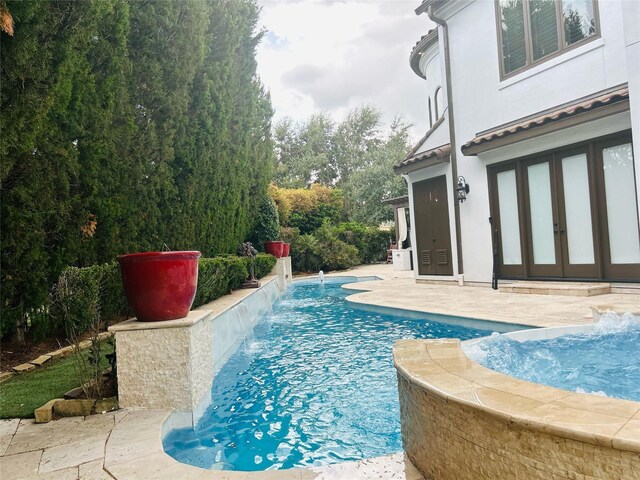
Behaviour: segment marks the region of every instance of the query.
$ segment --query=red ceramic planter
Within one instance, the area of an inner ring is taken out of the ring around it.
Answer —
[[[281,258],[283,255],[283,251],[284,241],[265,241],[264,245],[266,253],[273,255],[277,258]]]
[[[196,294],[198,274],[198,259],[202,254],[197,251],[171,251],[167,252],[148,252],[123,255],[118,257],[126,296],[129,304],[138,320],[148,322],[168,320],[186,317],[189,312]]]
[[[290,253],[290,243],[283,243],[283,251],[282,256],[284,257],[288,257]]]

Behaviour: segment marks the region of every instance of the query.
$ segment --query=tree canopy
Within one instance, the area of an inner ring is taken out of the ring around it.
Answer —
[[[392,210],[381,204],[381,200],[406,194],[406,184],[401,177],[394,175],[392,168],[394,164],[403,159],[411,147],[409,143],[408,125],[400,118],[395,119],[384,133],[380,110],[368,105],[351,110],[343,122],[337,123],[326,113],[313,114],[307,121],[296,124],[288,118],[278,121],[274,127],[274,135],[276,162],[274,170],[274,181],[278,186],[286,188],[305,188],[315,183],[341,189],[344,196],[346,215],[349,219],[370,224],[376,224],[393,218]]]

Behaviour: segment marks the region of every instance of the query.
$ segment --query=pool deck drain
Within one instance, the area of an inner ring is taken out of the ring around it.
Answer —
[[[0,420],[0,479],[5,480],[111,480],[144,479],[249,480],[356,480],[361,479],[422,480],[422,476],[402,453],[377,458],[307,469],[259,472],[237,472],[206,470],[179,463],[163,452],[161,437],[162,424],[170,412],[163,410],[120,410],[102,415],[61,419],[47,424],[38,425],[31,420]],[[618,311],[640,311],[640,297],[636,294],[606,294],[593,297],[550,295],[523,295],[516,293],[501,293],[485,287],[461,287],[446,285],[416,284],[412,272],[398,272],[390,265],[375,265],[357,268],[339,275],[378,275],[382,281],[360,283],[353,288],[367,291],[355,293],[348,298],[357,303],[497,321],[524,324],[538,327],[580,325],[593,322],[591,307],[605,304]]]

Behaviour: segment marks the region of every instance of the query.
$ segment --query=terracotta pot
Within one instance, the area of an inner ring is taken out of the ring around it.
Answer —
[[[265,241],[264,245],[266,253],[273,255],[277,258],[281,258],[283,254],[283,249],[284,241]]]
[[[171,251],[167,252],[146,252],[118,256],[125,293],[129,304],[138,320],[147,322],[168,320],[186,317],[191,307],[196,294],[198,274],[198,259],[202,254],[197,251]]]
[[[282,256],[284,257],[288,257],[290,253],[290,243],[283,243],[283,251]]]

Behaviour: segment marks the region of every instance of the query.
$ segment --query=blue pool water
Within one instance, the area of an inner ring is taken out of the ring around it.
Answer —
[[[501,335],[495,335],[464,348],[467,355],[484,366],[521,379],[573,391],[640,401],[640,320],[628,314],[622,315],[608,312],[595,326],[592,332],[587,333],[563,335],[554,339],[518,342]]]
[[[423,319],[412,319],[353,308],[343,299],[350,294],[337,283],[296,284],[274,305],[273,312],[261,319],[254,329],[254,337],[247,340],[223,367],[214,380],[211,405],[195,428],[173,430],[164,440],[164,450],[178,461],[210,469],[251,470],[282,469],[318,465],[390,454],[402,450],[396,375],[392,362],[392,345],[397,339],[455,337],[466,339],[489,335],[491,331],[456,326]]]

